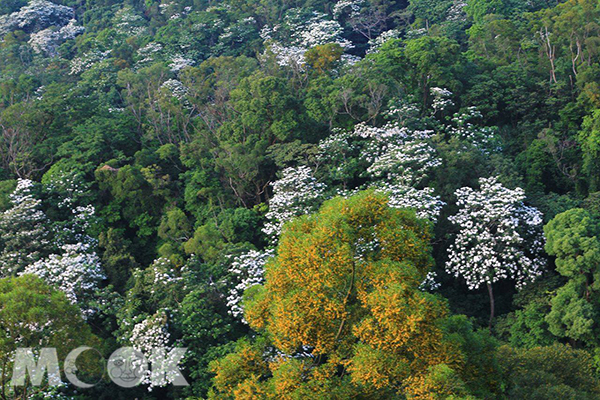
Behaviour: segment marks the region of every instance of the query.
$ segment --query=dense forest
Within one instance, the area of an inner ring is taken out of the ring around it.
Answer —
[[[0,398],[49,399],[600,399],[600,2],[594,0],[249,0],[0,0]],[[77,365],[82,381],[98,383],[86,389],[44,378],[41,384],[10,385],[16,348],[56,348],[59,360],[80,344],[95,348],[105,359],[119,347],[132,347],[147,354],[156,348],[187,348],[179,366],[189,386],[173,385],[169,377],[142,376],[140,385],[127,389],[114,384],[90,355]]]

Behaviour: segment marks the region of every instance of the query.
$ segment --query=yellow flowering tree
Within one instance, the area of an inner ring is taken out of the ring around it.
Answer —
[[[445,376],[452,381],[450,394],[464,395],[464,386],[459,377],[464,358],[459,343],[448,339],[444,327],[448,314],[446,302],[438,296],[418,289],[432,265],[429,224],[416,218],[412,211],[390,208],[386,197],[368,190],[348,199],[336,198],[325,203],[318,213],[299,218],[284,226],[276,255],[266,266],[266,283],[249,288],[245,296],[245,317],[251,327],[261,335],[255,343],[243,342],[238,345],[237,351],[214,363],[212,367],[216,375],[212,394],[213,398],[305,398],[393,397],[428,398],[429,388]]]

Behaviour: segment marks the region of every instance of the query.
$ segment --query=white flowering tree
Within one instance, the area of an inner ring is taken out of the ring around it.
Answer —
[[[10,196],[12,207],[4,212],[0,216],[0,275],[4,277],[15,275],[28,265],[39,260],[50,247],[50,243],[48,239],[47,218],[41,208],[41,200],[37,199],[33,192],[34,184],[31,180],[19,179],[15,190]]]
[[[180,275],[183,271],[175,266],[173,262],[166,258],[155,259],[152,264],[144,269],[137,269],[133,271],[132,286],[128,292],[124,303],[118,311],[117,316],[119,328],[118,339],[122,345],[129,345],[141,352],[152,362],[152,356],[165,356],[165,363],[178,360],[176,355],[170,353],[179,343],[171,337],[175,331],[173,327],[180,316],[179,309],[184,298],[189,292],[185,278]],[[167,385],[178,376],[170,376],[161,373],[157,375],[149,372],[140,380],[149,390]]]
[[[182,54],[177,53],[179,54],[175,54],[170,57],[169,67],[172,72],[178,72],[182,70],[187,67],[193,66],[195,64],[194,60],[191,59]]]
[[[165,357],[162,361],[165,365],[176,364],[179,358],[175,353],[171,353],[173,346],[171,339],[171,335],[168,330],[168,320],[169,316],[166,310],[159,310],[153,315],[147,317],[134,325],[131,332],[130,341],[132,347],[146,356],[152,361],[154,357]],[[150,392],[155,387],[164,387],[171,383],[177,376],[172,376],[168,373],[157,374],[148,369],[139,383],[146,385]]]
[[[335,128],[330,135],[319,142],[319,152],[317,158],[318,162],[326,169],[326,175],[331,180],[340,182],[344,191],[348,189],[347,185],[357,172],[359,168],[357,157],[359,147],[356,142],[353,132]]]
[[[372,2],[361,0],[339,0],[333,8],[333,14],[336,19],[343,20],[356,32],[362,35],[371,42],[380,32],[386,28],[386,23],[389,18],[388,13],[381,7],[376,5]]]
[[[46,174],[42,181],[46,197],[46,201],[51,207],[55,207],[55,220],[52,225],[55,244],[60,247],[66,244],[85,244],[89,249],[94,250],[97,245],[97,241],[94,237],[90,236],[90,232],[97,221],[95,206],[88,204],[89,186],[78,173],[58,171],[51,174]]]
[[[48,28],[32,34],[30,38],[29,43],[36,53],[44,53],[49,56],[54,57],[58,55],[58,47],[67,40],[73,39],[85,31],[84,27],[78,25],[76,20],[72,19],[68,24],[59,29],[53,28]]]
[[[127,36],[141,36],[147,32],[146,22],[144,18],[136,12],[134,8],[130,6],[126,6],[117,11],[114,17],[114,24],[118,33]]]
[[[437,156],[435,149],[428,142],[433,132],[428,130],[411,129],[396,120],[381,127],[373,127],[363,124],[356,125],[355,136],[368,139],[362,150],[361,157],[370,164],[365,173],[372,179],[370,186],[380,191],[387,193],[390,199],[389,205],[393,207],[414,209],[418,217],[436,221],[445,203],[434,193],[434,189],[424,185],[430,172],[441,165],[442,161]],[[398,114],[401,110],[392,110],[394,114]]]
[[[267,43],[270,50],[275,56],[278,64],[284,66],[289,66],[301,69],[305,62],[304,55],[309,49],[319,45],[334,43],[346,50],[353,48],[352,43],[342,37],[343,29],[341,25],[335,20],[329,20],[325,14],[314,12],[307,16],[298,10],[291,10],[284,19],[283,23],[272,28],[267,26],[261,31],[261,37]]]
[[[64,292],[71,303],[79,305],[85,318],[91,316],[95,311],[89,307],[89,302],[97,291],[102,280],[106,279],[99,257],[89,244],[78,243],[80,244],[66,244],[61,247],[61,254],[53,254],[26,267],[21,274],[34,274],[41,278],[49,285]]]
[[[401,34],[400,30],[392,29],[383,32],[379,35],[373,39],[368,41],[369,47],[367,51],[367,54],[377,53],[385,43],[391,40],[398,39]]]
[[[449,134],[469,143],[474,147],[485,153],[489,153],[500,150],[499,139],[497,133],[497,127],[491,126],[479,126],[472,121],[482,118],[482,113],[478,111],[476,107],[467,107],[463,112],[454,114],[452,120],[452,124],[447,126],[447,130]]]
[[[281,232],[283,225],[295,217],[315,211],[324,199],[323,196],[325,189],[325,185],[321,183],[314,177],[310,168],[306,166],[302,166],[295,168],[290,167],[283,170],[281,178],[272,184],[273,190],[273,196],[269,202],[269,210],[266,215],[268,221],[262,231],[267,234],[273,243],[276,242]]]
[[[434,87],[429,90],[433,100],[432,103],[432,114],[435,115],[439,112],[443,111],[449,107],[453,106],[454,102],[451,100],[452,92],[444,88]]]
[[[89,70],[93,67],[102,67],[107,65],[110,56],[113,50],[108,50],[102,51],[98,49],[93,49],[80,56],[77,56],[72,59],[70,63],[70,75],[76,75],[88,70]]]
[[[41,229],[48,234],[52,232],[53,251],[47,251],[48,257],[39,257],[27,263],[23,270],[16,271],[22,274],[33,274],[38,276],[51,286],[64,292],[72,303],[79,306],[84,317],[90,317],[94,312],[90,304],[100,288],[100,282],[106,278],[99,257],[96,252],[97,246],[97,240],[88,233],[95,222],[95,209],[92,205],[86,204],[87,186],[80,176],[74,173],[60,171],[44,175],[43,187],[47,204],[53,211],[53,222],[40,215],[40,201],[33,199],[31,193],[19,196],[29,201],[20,201],[29,207],[36,206],[38,218],[43,218],[38,223]],[[22,186],[27,187],[27,191],[31,191],[33,183],[24,183],[20,181],[17,190]]]
[[[229,272],[236,277],[237,283],[230,291],[227,300],[227,304],[230,314],[235,317],[240,318],[245,322],[243,318],[243,309],[242,302],[244,291],[252,286],[264,283],[265,264],[270,258],[274,256],[274,249],[268,249],[262,252],[254,250],[249,251],[234,258],[229,268]]]
[[[464,279],[469,289],[474,290],[483,285],[487,286],[490,299],[490,327],[494,317],[494,297],[492,287],[493,283],[506,279],[514,280],[518,289],[542,275],[545,264],[543,254],[544,238],[542,230],[543,221],[541,212],[535,208],[524,205],[525,195],[523,189],[517,188],[513,190],[505,187],[495,177],[479,179],[481,189],[477,190],[467,187],[458,189],[455,193],[459,210],[455,215],[448,217],[450,221],[459,227],[459,231],[453,244],[449,247],[446,268],[448,273]]]
[[[61,27],[66,25],[73,19],[75,14],[73,8],[57,4],[44,0],[31,0],[28,5],[9,15],[0,16],[0,37],[14,30],[21,30],[30,33],[48,28],[52,26]]]

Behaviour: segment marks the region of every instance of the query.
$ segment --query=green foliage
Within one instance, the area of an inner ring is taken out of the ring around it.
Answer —
[[[586,210],[576,208],[557,215],[545,228],[547,239],[546,249],[549,254],[556,256],[556,264],[557,272],[569,279],[568,283],[557,291],[556,295],[552,300],[552,309],[546,318],[549,324],[550,331],[555,335],[589,343],[596,343],[599,317],[597,312],[598,296],[597,284],[600,264],[600,221]]]
[[[125,391],[102,384],[88,393],[90,398],[274,397],[319,398],[592,398],[598,396],[585,353],[598,348],[600,249],[600,13],[597,0],[420,0],[398,1],[178,0],[50,0],[70,7],[84,33],[57,43],[55,52],[37,52],[31,45],[63,27],[30,13],[26,25],[10,25],[11,15],[29,3],[23,0],[0,0],[0,262],[9,275],[75,241],[69,230],[81,208],[96,210],[83,232],[97,250],[107,277],[96,299],[97,313],[86,322],[78,321],[57,294],[26,277],[4,280],[10,304],[23,305],[16,294],[40,303],[24,320],[58,317],[40,301],[39,292],[87,337],[91,328],[108,351],[128,342],[134,325],[155,317],[165,323],[172,342],[189,347],[184,373],[191,387]],[[494,289],[499,322],[491,333],[480,329],[488,305],[486,292],[467,293],[462,282],[439,271],[456,230],[447,218],[457,211],[455,191],[492,175],[506,186],[524,188],[528,204],[544,212],[549,270],[520,293],[501,285]],[[379,197],[330,201],[318,215],[289,222],[290,231],[280,239],[280,253],[268,265],[266,284],[261,264],[255,271],[235,271],[232,259],[249,249],[271,254],[264,229],[270,207],[286,196],[273,197],[273,185],[286,167],[307,168],[326,189],[318,202],[339,194],[345,197],[374,185],[367,167],[392,147],[423,136],[441,164],[421,179],[418,190],[429,189],[445,203],[436,224],[429,226],[406,211],[387,210],[383,218],[375,216]],[[421,256],[386,264],[380,253],[374,255],[364,299],[342,302],[351,269],[336,268],[325,248],[338,255],[358,246],[355,240],[376,243],[364,233],[370,229],[387,237],[410,237]],[[395,330],[411,317],[432,329],[414,341],[449,345],[417,352],[423,365],[389,347],[404,335]],[[229,296],[249,272],[254,273],[245,298],[250,327],[230,314]],[[32,200],[16,208],[9,198],[19,177],[41,182]],[[400,322],[366,317],[402,299],[411,305]],[[427,269],[436,262],[441,295],[417,290]],[[319,331],[331,346],[315,359],[301,354],[298,345],[316,346]],[[377,141],[360,136],[365,125],[377,134],[386,123],[390,136]],[[468,135],[479,129],[494,146],[480,147]],[[297,358],[278,358],[274,348],[295,354]],[[321,304],[336,306],[348,305],[339,315]],[[324,43],[332,30],[339,33],[335,43]],[[461,114],[477,114],[480,118],[459,122]],[[387,276],[385,288],[379,286],[373,276]],[[82,189],[75,194],[68,185],[74,182]],[[557,345],[566,341],[583,351]],[[499,339],[513,346],[497,349]],[[319,268],[306,264],[317,256]],[[332,333],[347,316],[342,330]],[[385,230],[393,222],[402,228]]]
[[[506,384],[504,393],[508,398],[541,399],[556,397],[561,398],[567,398],[590,399],[597,398],[600,392],[600,383],[592,371],[592,360],[589,354],[582,350],[573,349],[567,345],[556,344],[549,347],[538,347],[527,350],[517,350],[504,346],[500,348],[498,355],[503,377]]]
[[[52,289],[36,276],[30,275],[24,275],[16,278],[8,278],[0,279],[0,326],[2,327],[0,337],[0,357],[5,371],[11,371],[14,360],[14,353],[17,347],[30,348],[37,352],[44,347],[51,347],[56,349],[59,360],[63,360],[70,351],[79,346],[97,347],[99,343],[98,339],[92,333],[90,327],[83,322],[79,308],[69,302],[64,293]],[[40,387],[26,388],[17,388],[13,394],[17,398],[25,393],[30,389],[34,393],[44,390]],[[8,393],[12,389],[8,381],[2,381],[1,386],[4,393]],[[32,327],[44,327],[41,329],[32,329]]]

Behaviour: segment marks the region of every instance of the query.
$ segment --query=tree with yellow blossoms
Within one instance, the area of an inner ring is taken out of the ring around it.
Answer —
[[[326,202],[318,213],[293,220],[286,226],[275,255],[266,265],[266,283],[247,289],[244,302],[245,318],[258,335],[254,341],[245,340],[238,343],[236,351],[211,364],[215,377],[211,397],[244,399],[257,398],[407,398],[422,399],[439,398],[438,387],[444,387],[444,396],[467,396],[466,385],[461,374],[466,359],[459,339],[447,331],[448,313],[446,302],[439,296],[418,289],[432,264],[429,223],[416,218],[412,211],[390,208],[387,197],[368,190],[348,199],[336,198]]]

